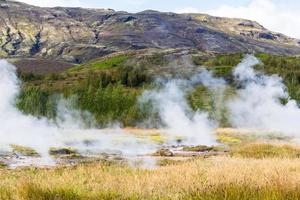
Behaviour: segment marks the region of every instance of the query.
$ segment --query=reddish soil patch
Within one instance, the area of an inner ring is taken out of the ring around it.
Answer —
[[[21,59],[14,62],[20,72],[25,74],[30,73],[38,75],[42,75],[54,73],[59,73],[64,71],[72,67],[74,65],[69,63],[58,61],[53,60],[35,59]]]

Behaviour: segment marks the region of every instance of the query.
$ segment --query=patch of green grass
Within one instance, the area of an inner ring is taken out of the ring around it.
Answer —
[[[3,162],[0,161],[0,169],[3,168],[7,167],[7,165]],[[0,197],[0,199],[1,199],[1,198]]]
[[[235,66],[215,66],[217,67],[213,67],[212,70],[216,76],[220,76],[218,77],[225,76],[230,76],[234,67]]]
[[[77,66],[70,69],[69,68],[69,72],[73,72],[80,71],[85,69],[94,70],[104,70],[113,68],[118,67],[121,65],[131,57],[128,55],[118,55],[116,56],[105,58],[98,60],[94,60],[82,65]]]
[[[242,143],[242,140],[239,138],[234,136],[228,135],[220,135],[217,137],[217,141],[224,144],[230,144],[230,145]]]
[[[33,149],[29,147],[27,147],[16,145],[10,145],[13,150],[13,152],[21,154],[25,156],[33,156],[35,157],[40,155]]]
[[[202,65],[210,67],[218,67],[222,66],[231,67],[235,66],[240,63],[240,62],[243,58],[243,54],[239,53],[235,54],[226,54],[213,56],[207,57],[199,56],[201,57],[194,57],[193,60],[196,65]]]
[[[167,138],[161,135],[151,135],[150,138],[150,140],[156,143],[161,144],[165,143],[167,139]]]
[[[216,133],[217,141],[226,145],[232,146],[245,144],[252,143],[258,139],[258,137],[256,134],[252,133],[245,133],[238,131],[234,129],[224,130],[221,128],[219,129],[217,129],[217,135]]]
[[[230,77],[233,69],[234,67],[235,66],[240,63],[243,58],[243,54],[239,54],[241,53],[237,54],[228,54],[212,56],[208,57],[209,56],[199,56],[193,57],[193,61],[196,65],[200,65],[207,66],[209,70],[211,70],[216,76],[221,77]]]
[[[65,147],[59,148],[52,148],[54,147],[50,148],[49,153],[51,155],[74,155],[78,152],[74,149]]]
[[[259,159],[264,158],[282,157],[293,158],[299,158],[300,156],[300,149],[298,148],[287,145],[276,145],[261,143],[255,143],[253,144],[248,144],[237,146],[236,147],[232,149],[231,154],[233,156],[238,156],[246,158],[255,158]]]
[[[150,56],[146,57],[144,62],[146,63],[144,64],[150,64],[158,66],[162,66],[169,63],[168,62],[167,60],[162,53],[155,53]]]

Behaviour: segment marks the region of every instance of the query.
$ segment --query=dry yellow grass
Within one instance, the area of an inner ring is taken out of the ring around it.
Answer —
[[[47,199],[59,200],[70,199],[164,199],[300,199],[300,159],[250,159],[227,157],[214,157],[207,160],[201,159],[197,159],[179,164],[166,166],[151,170],[140,169],[136,169],[126,166],[112,165],[101,163],[97,163],[72,167],[59,167],[51,169],[34,169],[0,170],[0,199],[12,199],[17,200],[26,199],[30,200]]]
[[[207,159],[199,158],[186,161],[166,162],[165,165],[151,170],[133,168],[124,164],[116,164],[109,162],[99,162],[69,167],[59,167],[47,169],[32,168],[11,170],[5,169],[0,169],[0,200],[74,200],[133,199],[198,199],[202,200],[235,199],[266,199],[273,200],[300,199],[300,146],[293,145],[286,141],[269,140],[265,143],[252,136],[252,132],[229,129],[217,129],[216,135],[229,149],[228,156],[214,156]],[[127,128],[124,132],[144,137],[148,136],[157,142],[163,142],[161,130],[152,129],[146,130]]]
[[[131,127],[127,127],[123,129],[122,130],[126,133],[137,135],[145,135],[149,136],[156,135],[154,136],[158,135],[161,135],[165,133],[166,131],[167,130],[159,129],[147,129],[135,128]]]
[[[296,145],[292,144],[284,143],[259,143],[253,142],[255,143],[251,143],[239,145],[232,147],[231,151],[231,155],[236,156],[250,158],[270,158],[274,157],[281,158],[300,158],[300,147]]]

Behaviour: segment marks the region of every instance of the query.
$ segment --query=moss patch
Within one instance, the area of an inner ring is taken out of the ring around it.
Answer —
[[[77,153],[75,149],[64,147],[60,148],[50,148],[49,153],[51,155],[57,156],[58,155],[76,155]]]
[[[31,156],[36,157],[40,155],[33,149],[29,147],[27,147],[16,145],[10,145],[13,150],[14,153],[23,154],[21,155],[27,156]]]
[[[3,168],[7,167],[7,165],[3,162],[0,161],[0,169]]]

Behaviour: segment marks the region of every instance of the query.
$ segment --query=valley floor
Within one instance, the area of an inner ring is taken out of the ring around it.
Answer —
[[[154,169],[148,169],[132,168],[125,165],[118,165],[107,162],[102,162],[83,164],[72,167],[60,167],[48,169],[42,169],[34,168],[10,170],[4,169],[0,170],[0,199],[19,199],[38,200],[45,199],[50,200],[99,199],[286,199],[300,199],[300,159],[278,158],[267,158],[263,159],[241,158],[226,156],[217,156],[206,159],[199,158],[171,164]]]
[[[55,167],[43,168],[30,167],[11,169],[0,167],[0,200],[91,200],[114,199],[164,199],[198,199],[202,200],[235,199],[264,199],[275,200],[300,199],[300,147],[288,138],[282,138],[278,136],[269,134],[259,137],[244,130],[226,129],[218,129],[216,133],[220,145],[212,148],[203,146],[191,147],[182,147],[187,152],[194,152],[195,155],[186,157],[182,154],[170,156],[168,150],[156,152],[157,162],[156,167],[146,168],[133,166],[128,160],[114,159],[85,160],[74,165],[60,165]],[[125,129],[134,134],[152,134],[158,137],[154,139],[159,140],[158,130]]]

